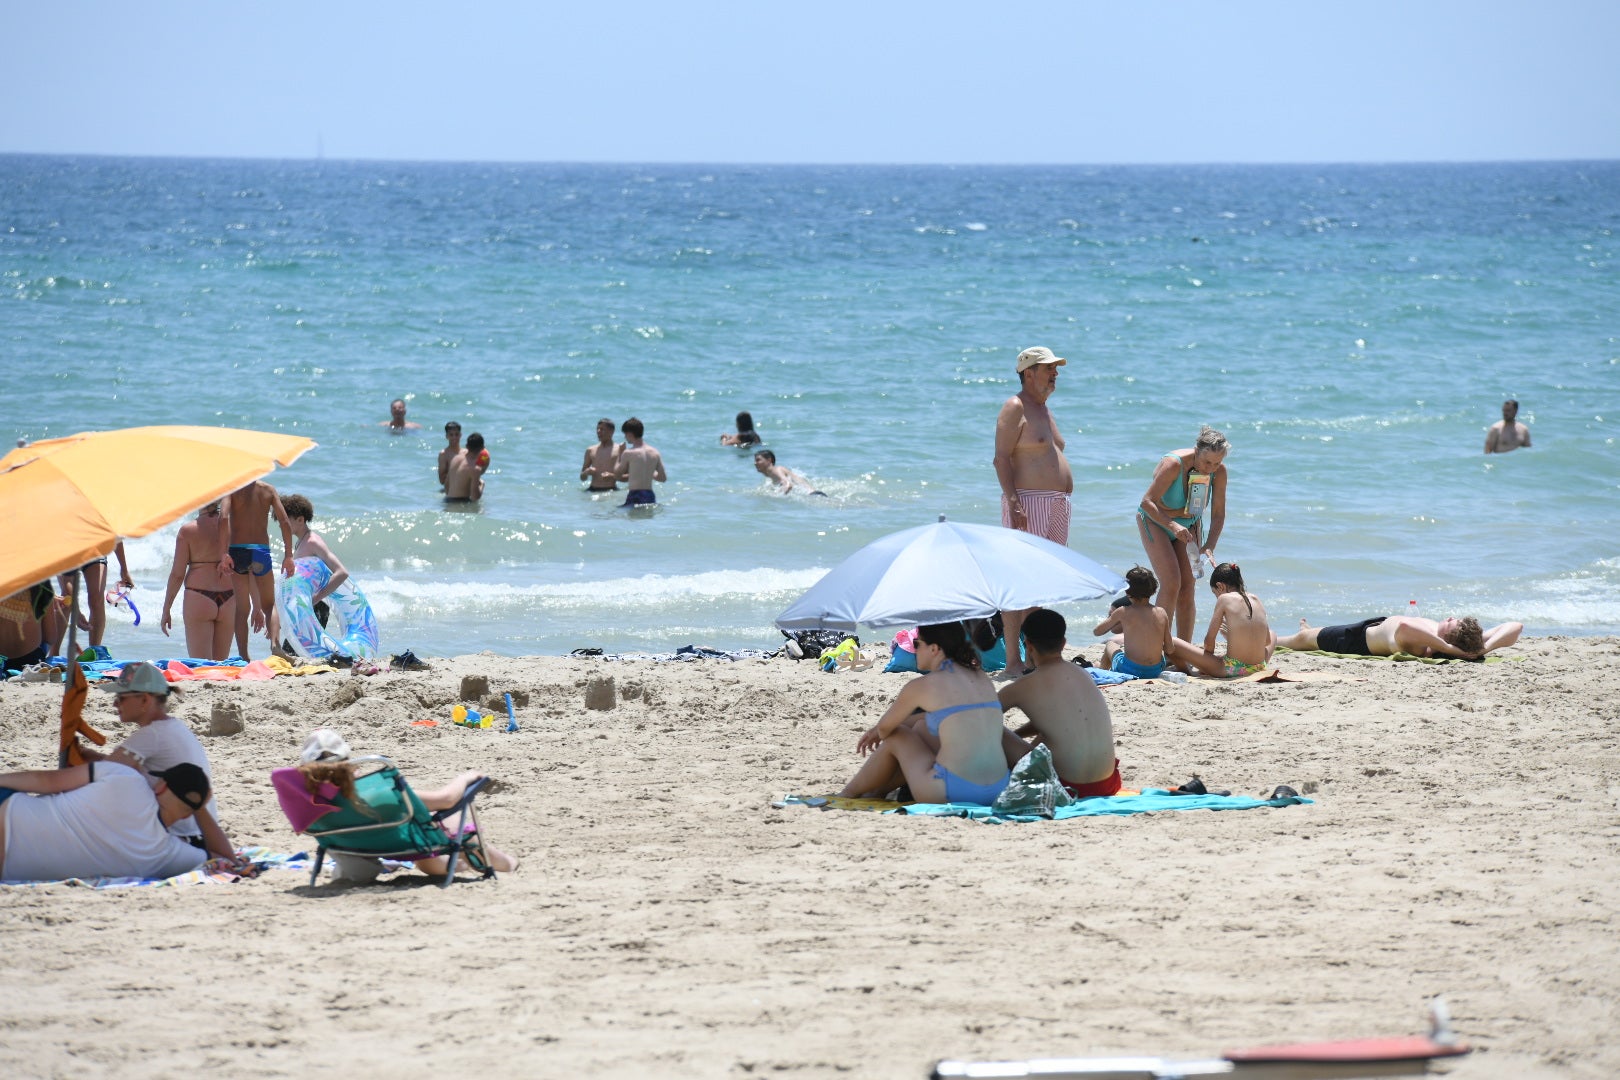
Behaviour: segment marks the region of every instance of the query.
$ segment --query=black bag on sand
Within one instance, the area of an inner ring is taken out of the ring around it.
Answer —
[[[835,630],[810,630],[788,631],[780,631],[789,642],[783,647],[786,654],[797,661],[806,657],[819,658],[824,650],[832,648],[848,638],[853,638],[858,648],[860,643],[859,638],[855,635]]]

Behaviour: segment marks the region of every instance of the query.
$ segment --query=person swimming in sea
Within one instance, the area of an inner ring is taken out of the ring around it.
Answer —
[[[735,434],[723,433],[720,437],[720,444],[724,446],[745,447],[759,445],[762,441],[761,436],[756,432],[751,414],[745,410],[737,414],[735,420],[737,430]]]

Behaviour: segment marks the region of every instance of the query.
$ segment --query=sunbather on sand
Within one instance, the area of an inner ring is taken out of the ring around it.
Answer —
[[[879,796],[905,783],[914,798],[923,802],[992,805],[1011,777],[1003,747],[1002,708],[961,623],[919,626],[916,639],[917,668],[925,674],[907,683],[883,717],[858,740],[857,751],[868,759],[839,794],[846,797]]]
[[[1040,607],[1029,613],[1022,624],[1023,639],[1036,670],[1000,689],[999,700],[1003,710],[1019,708],[1029,721],[1015,732],[1004,732],[1003,743],[1009,765],[1015,765],[1035,744],[1047,745],[1057,772],[1070,794],[1078,797],[1111,795],[1122,788],[1108,707],[1090,674],[1062,658],[1067,624],[1060,614]]]
[[[1093,635],[1116,634],[1104,646],[1101,667],[1145,679],[1157,678],[1169,664],[1172,637],[1170,615],[1164,608],[1154,606],[1152,599],[1159,587],[1157,576],[1148,568],[1136,565],[1126,574],[1128,605],[1112,607],[1109,615],[1094,628]]]
[[[341,735],[329,728],[312,731],[301,752],[299,770],[311,792],[316,791],[321,783],[332,783],[350,803],[361,804],[354,786],[356,766],[349,762],[350,748]],[[411,786],[428,811],[436,812],[454,808],[472,784],[486,775],[476,771],[467,771],[438,789],[426,790]],[[472,848],[498,872],[508,872],[516,869],[519,863],[517,858],[494,847],[479,837]],[[448,868],[448,856],[436,856],[415,861],[415,868],[432,876],[443,876]]]
[[[1238,564],[1227,562],[1216,566],[1210,577],[1210,587],[1218,599],[1201,650],[1180,639],[1172,639],[1171,658],[1177,662],[1191,667],[1203,675],[1218,678],[1237,678],[1266,669],[1276,643],[1276,636],[1270,629],[1265,608],[1259,597],[1246,591]],[[1224,635],[1227,643],[1225,656],[1217,656],[1214,651],[1218,636]]]
[[[1312,628],[1302,617],[1299,632],[1277,640],[1279,646],[1294,650],[1320,650],[1350,655],[1387,656],[1403,653],[1422,657],[1441,656],[1474,659],[1517,642],[1523,630],[1522,622],[1506,622],[1484,631],[1474,616],[1437,621],[1411,616],[1391,616],[1368,619],[1357,623]]]

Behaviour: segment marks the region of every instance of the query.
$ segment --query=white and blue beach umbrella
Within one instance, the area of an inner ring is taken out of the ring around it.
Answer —
[[[1114,594],[1125,588],[1125,580],[1092,559],[1042,537],[1004,527],[941,521],[891,534],[860,549],[829,572],[775,620],[782,630],[827,629],[853,631],[859,623],[871,628],[922,625],[990,615],[995,612],[1089,600]]]

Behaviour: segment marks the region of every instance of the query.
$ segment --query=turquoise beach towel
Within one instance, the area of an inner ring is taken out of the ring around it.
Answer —
[[[1044,821],[1099,816],[1118,816],[1165,811],[1207,810],[1244,810],[1265,807],[1279,808],[1293,805],[1312,804],[1313,800],[1297,796],[1268,799],[1259,799],[1243,796],[1187,795],[1170,795],[1165,789],[1145,788],[1140,795],[1081,798],[1066,806],[1057,807],[1051,819],[1034,815],[1000,814],[985,806],[965,804],[933,804],[915,803],[884,812],[888,814],[959,817],[990,823]]]

